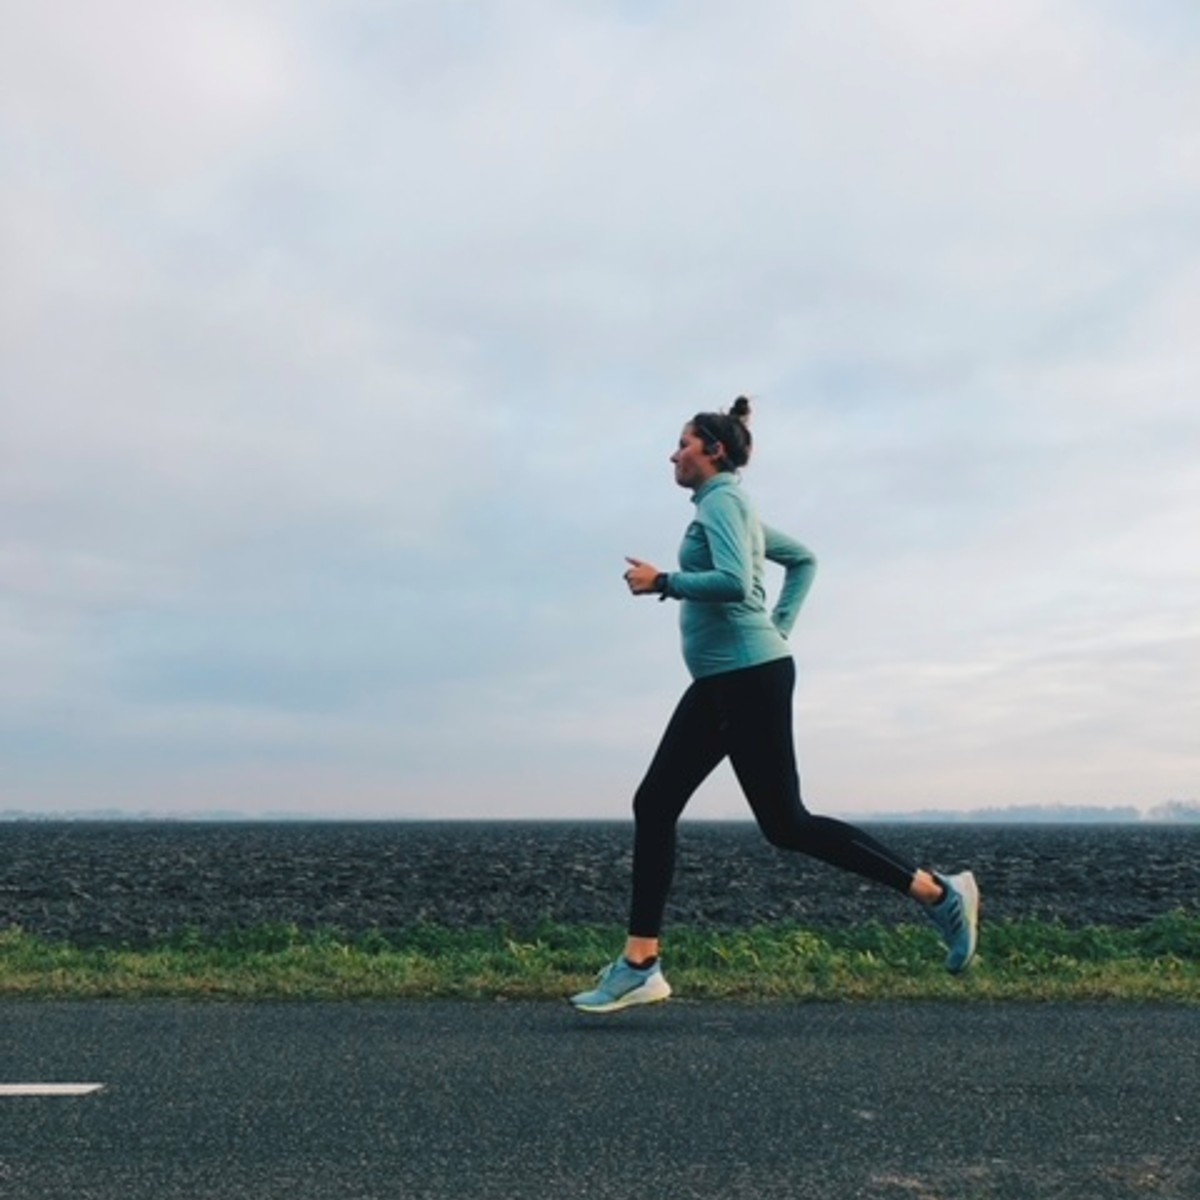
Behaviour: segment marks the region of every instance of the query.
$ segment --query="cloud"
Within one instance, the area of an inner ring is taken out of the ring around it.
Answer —
[[[138,188],[159,188],[226,168],[252,142],[274,126],[298,82],[299,65],[290,50],[279,7],[214,3],[199,9],[187,5],[118,0],[101,8],[51,0],[14,16],[1,61],[6,81],[5,126],[41,168],[57,168],[60,179],[91,177],[100,186],[117,177]]]
[[[625,796],[681,683],[672,608],[629,602],[618,585],[622,554],[670,562],[688,511],[665,462],[683,419],[747,390],[756,397],[759,448],[747,480],[765,517],[812,543],[823,566],[796,640],[820,791],[845,805],[911,807],[921,786],[992,804],[1107,784],[1073,766],[1084,756],[1148,801],[1186,792],[1195,761],[1172,713],[1195,708],[1193,673],[1169,671],[1195,657],[1196,350],[1199,29],[1177,6],[914,4],[793,5],[570,5],[153,5],[128,1],[95,9],[43,4],[15,13],[0,54],[0,253],[0,585],[0,711],[23,765],[6,782],[25,804],[92,788],[102,762],[110,794],[222,794],[357,795],[372,812],[437,795],[439,811],[482,811],[626,812]],[[934,778],[913,737],[945,748]]]

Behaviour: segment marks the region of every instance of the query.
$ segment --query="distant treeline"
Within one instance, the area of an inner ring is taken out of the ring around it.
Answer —
[[[874,814],[873,819],[883,821],[923,823],[928,822],[1042,824],[1085,823],[1200,822],[1200,801],[1173,801],[1156,806],[1145,812],[1132,806],[1046,805],[1021,805],[962,810],[927,809],[898,813],[893,812]]]

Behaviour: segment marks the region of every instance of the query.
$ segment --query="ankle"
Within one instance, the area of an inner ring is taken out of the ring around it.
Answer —
[[[627,962],[635,966],[657,960],[660,952],[660,946],[658,938],[628,936],[624,950],[624,957]]]
[[[937,877],[930,872],[923,870],[918,870],[915,874],[909,889],[909,895],[919,903],[931,907],[941,903],[947,895],[947,890]]]

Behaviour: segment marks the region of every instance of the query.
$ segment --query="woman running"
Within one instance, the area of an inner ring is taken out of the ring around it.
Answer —
[[[672,992],[659,962],[661,926],[674,868],[676,824],[688,800],[713,769],[727,756],[761,830],[772,845],[798,851],[900,891],[922,904],[947,944],[946,968],[954,974],[966,969],[976,950],[979,897],[971,872],[945,877],[917,867],[853,825],[809,813],[802,802],[793,743],[792,707],[795,667],[786,641],[815,573],[815,557],[802,544],[760,522],[735,473],[750,457],[749,402],[740,396],[729,413],[700,413],[684,426],[672,459],[676,483],[691,490],[696,512],[681,544],[678,572],[663,572],[650,563],[631,558],[624,577],[631,593],[681,601],[682,652],[693,681],[681,699],[634,799],[635,824],[632,898],[625,953],[601,972],[597,986],[570,998],[580,1012],[603,1013],[666,999]],[[768,611],[763,579],[766,560],[782,565],[786,576],[776,605]]]

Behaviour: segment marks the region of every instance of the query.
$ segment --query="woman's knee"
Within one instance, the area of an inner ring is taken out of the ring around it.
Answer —
[[[680,797],[672,790],[656,785],[653,780],[647,779],[635,792],[632,804],[633,815],[637,826],[644,828],[671,828],[675,825],[682,810],[686,803],[687,796]]]
[[[804,850],[811,839],[813,828],[813,818],[801,807],[799,810],[767,816],[759,815],[758,820],[759,827],[766,840],[774,847],[787,850]]]
[[[664,823],[664,807],[654,792],[639,788],[633,797],[632,808],[634,820],[640,826],[646,826]]]
[[[787,850],[801,848],[795,830],[789,826],[772,823],[766,824],[760,823],[760,829],[768,843],[774,847]]]

